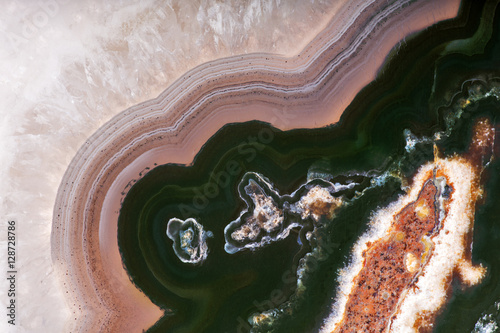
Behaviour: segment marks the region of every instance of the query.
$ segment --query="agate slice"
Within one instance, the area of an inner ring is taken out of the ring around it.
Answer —
[[[57,196],[52,233],[52,256],[74,316],[68,324],[68,331],[233,332],[404,332],[455,329],[453,321],[471,330],[487,304],[495,304],[500,269],[496,259],[480,246],[495,249],[494,234],[474,231],[488,222],[474,223],[476,205],[491,199],[486,189],[496,191],[500,95],[497,3],[475,4],[469,2],[424,0],[420,1],[353,1],[338,6],[327,26],[296,55],[248,54],[210,61],[185,74],[157,98],[125,110],[97,131],[77,153],[66,173]],[[462,305],[468,289],[472,293],[470,309]],[[494,211],[495,205],[487,202],[485,210]],[[474,236],[483,239],[476,250]],[[494,290],[488,299],[485,290]],[[476,252],[482,260],[473,260]]]

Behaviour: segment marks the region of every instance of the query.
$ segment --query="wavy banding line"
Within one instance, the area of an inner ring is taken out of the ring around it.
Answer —
[[[149,301],[130,281],[122,265],[117,243],[117,222],[121,201],[133,183],[156,165],[168,163],[190,164],[201,147],[223,124],[253,120],[264,120],[281,129],[320,127],[337,122],[344,110],[361,88],[374,79],[389,52],[401,39],[438,21],[455,17],[459,7],[459,1],[427,1],[412,3],[388,3],[384,1],[364,1],[350,2],[342,7],[324,30],[299,54],[290,58],[266,54],[252,54],[214,61],[198,67],[181,78],[157,98],[128,109],[108,122],[85,143],[72,161],[63,179],[56,199],[52,232],[52,248],[53,260],[69,299],[68,303],[74,316],[68,323],[68,331],[139,331],[150,326],[163,315],[163,311]]]

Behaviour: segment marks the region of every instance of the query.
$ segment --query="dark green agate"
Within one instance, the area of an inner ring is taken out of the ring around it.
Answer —
[[[371,214],[397,198],[420,165],[432,159],[434,142],[445,156],[464,152],[469,142],[474,119],[487,116],[498,126],[500,113],[500,36],[500,12],[493,3],[482,4],[464,3],[458,18],[440,23],[409,39],[395,50],[375,81],[362,90],[343,115],[339,123],[326,128],[280,131],[265,123],[255,121],[224,126],[203,147],[190,167],[172,164],[157,166],[133,186],[123,203],[119,218],[118,239],[124,264],[133,282],[156,304],[165,310],[166,315],[149,331],[157,332],[250,332],[248,320],[253,314],[274,311],[274,319],[253,328],[255,332],[317,332],[336,295],[338,270],[347,264],[352,245],[366,229]],[[224,230],[229,223],[237,219],[247,207],[237,188],[247,172],[254,172],[266,177],[281,195],[290,195],[304,184],[315,179],[341,184],[357,184],[338,192],[346,201],[332,219],[316,224],[310,219],[292,229],[288,237],[253,250],[245,249],[231,254],[225,251]],[[448,305],[438,318],[436,332],[471,332],[483,313],[494,313],[494,303],[500,301],[500,216],[498,201],[500,193],[500,163],[497,157],[484,172],[485,198],[477,210],[473,240],[472,259],[488,267],[488,275],[479,286],[463,289],[457,284]],[[173,241],[167,235],[168,221],[174,218],[182,220],[193,218],[214,236],[205,238],[208,249],[207,258],[195,264],[182,262],[172,247]],[[433,136],[439,132],[442,138],[436,141]],[[408,144],[410,138],[415,140],[413,145]]]

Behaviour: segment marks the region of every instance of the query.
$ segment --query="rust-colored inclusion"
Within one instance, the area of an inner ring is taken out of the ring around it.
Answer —
[[[395,218],[387,236],[373,243],[368,243],[368,249],[363,253],[364,264],[354,283],[343,318],[335,332],[384,332],[387,328],[392,316],[396,311],[400,300],[415,281],[418,275],[428,258],[432,249],[432,244],[430,237],[439,232],[439,223],[435,200],[437,189],[432,178],[427,180],[419,194],[417,200],[407,205]]]

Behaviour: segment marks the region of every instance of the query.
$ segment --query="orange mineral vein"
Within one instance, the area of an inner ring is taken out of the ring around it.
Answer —
[[[487,119],[480,119],[474,127],[475,133],[468,152],[463,157],[457,156],[443,159],[436,156],[433,162],[423,166],[416,175],[409,194],[400,198],[397,202],[382,210],[372,219],[370,231],[360,239],[354,247],[352,263],[340,273],[340,283],[337,300],[332,309],[332,314],[323,328],[323,332],[410,332],[431,331],[437,314],[446,301],[453,276],[457,273],[464,285],[473,285],[480,281],[486,270],[481,265],[473,266],[470,260],[470,236],[472,232],[475,202],[482,194],[479,182],[483,166],[491,159],[495,130]]]
[[[407,206],[397,215],[391,228],[386,236],[373,244],[367,243],[368,249],[363,255],[365,263],[355,283],[355,287],[347,304],[345,316],[336,332],[384,332],[388,325],[389,321],[406,289],[416,280],[429,255],[432,251],[432,243],[431,239],[440,229],[435,197],[439,194],[433,179],[428,179],[425,184],[416,202],[413,202]]]

